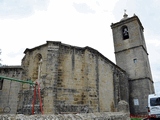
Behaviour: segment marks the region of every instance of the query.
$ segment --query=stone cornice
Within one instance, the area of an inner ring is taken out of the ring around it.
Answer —
[[[144,29],[142,24],[139,19],[138,16],[134,15],[134,16],[121,21],[116,23],[112,23],[111,26],[112,29],[119,26],[124,25],[127,23],[131,22],[135,20],[137,20],[143,31],[143,29]]]

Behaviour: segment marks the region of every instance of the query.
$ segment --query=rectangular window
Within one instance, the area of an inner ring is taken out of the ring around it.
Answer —
[[[134,61],[132,62],[137,63],[137,59],[136,58],[132,60]]]
[[[158,98],[151,98],[150,101],[150,105],[153,106],[159,106],[160,104],[160,97],[156,97]]]

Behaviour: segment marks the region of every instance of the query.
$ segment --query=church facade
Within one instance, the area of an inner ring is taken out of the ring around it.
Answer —
[[[143,34],[143,27],[138,17],[134,16],[130,18],[124,15],[124,19],[117,23],[111,25],[113,32],[113,37],[115,49],[116,65],[95,49],[88,47],[78,47],[69,45],[56,41],[48,41],[44,44],[31,49],[27,48],[24,52],[25,55],[20,66],[10,67],[12,66],[4,66],[0,67],[0,75],[25,80],[31,79],[33,82],[37,82],[40,84],[41,92],[41,96],[43,103],[44,114],[63,113],[100,112],[113,112],[117,111],[118,103],[123,100],[129,104],[131,114],[146,114],[148,110],[144,107],[147,105],[147,95],[153,93],[154,93],[153,82],[149,65],[148,55]],[[31,114],[33,97],[33,86],[5,80],[1,80],[0,101],[0,113],[6,112],[8,105],[9,113]],[[38,115],[39,112],[39,100],[35,105],[35,110]]]

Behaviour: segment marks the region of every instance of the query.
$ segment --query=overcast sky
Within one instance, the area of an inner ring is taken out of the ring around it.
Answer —
[[[138,16],[141,21],[144,28],[144,32],[147,48],[149,54],[150,64],[152,72],[153,79],[155,83],[155,91],[160,93],[160,81],[159,77],[160,73],[160,32],[159,27],[160,29],[160,0],[141,0],[0,0],[0,48],[2,52],[0,58],[2,59],[1,63],[4,65],[20,65],[22,59],[24,55],[23,53],[26,48],[32,48],[40,45],[46,43],[47,40],[57,41],[61,41],[63,43],[75,46],[83,47],[88,46],[93,48],[97,50],[109,59],[115,63],[114,51],[113,44],[112,31],[110,27],[111,23],[115,23],[121,20],[124,13],[125,8],[129,17],[133,16],[134,12]]]

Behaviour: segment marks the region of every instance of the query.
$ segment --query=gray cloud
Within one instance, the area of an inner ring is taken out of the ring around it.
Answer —
[[[20,55],[22,54],[22,53],[25,49],[26,48],[22,48],[17,51],[13,51],[7,54],[7,56],[10,56],[11,58],[15,58]]]
[[[74,8],[78,11],[77,12],[83,13],[87,14],[85,13],[91,13],[93,14],[97,11],[95,11],[89,7],[86,3],[78,3],[80,4],[76,3],[73,3]]]
[[[97,0],[96,3],[99,7],[100,5],[98,1]]]
[[[159,85],[160,87],[160,82],[154,82],[155,89],[155,93],[160,94],[160,88]]]
[[[135,13],[140,19],[143,25],[143,26],[147,26],[153,31],[155,32],[153,33],[160,34],[160,32],[156,29],[160,27],[160,25],[158,24],[156,26],[153,25],[154,23],[158,23],[159,23],[159,22],[160,20],[159,14],[160,6],[160,1],[156,0],[146,0],[144,3],[144,0],[119,0],[115,6],[113,13],[114,14],[116,19],[119,20],[123,17],[124,8],[125,9],[127,10],[127,14],[130,16],[131,16]],[[158,25],[158,27],[156,27],[157,26]]]
[[[160,82],[159,76],[160,74],[160,64],[159,66],[160,56],[159,58],[160,54],[160,51],[159,53],[160,49],[160,46],[158,46],[160,45],[156,46],[156,43],[148,43],[147,46],[149,54],[150,61],[151,67],[153,78],[153,79],[155,82],[159,81]]]
[[[49,2],[49,0],[17,0],[19,1],[11,0],[1,0],[0,3],[0,16],[1,20],[3,17],[3,19],[8,18],[19,18],[26,17],[32,15],[35,11],[36,10],[46,10],[48,6]]]

